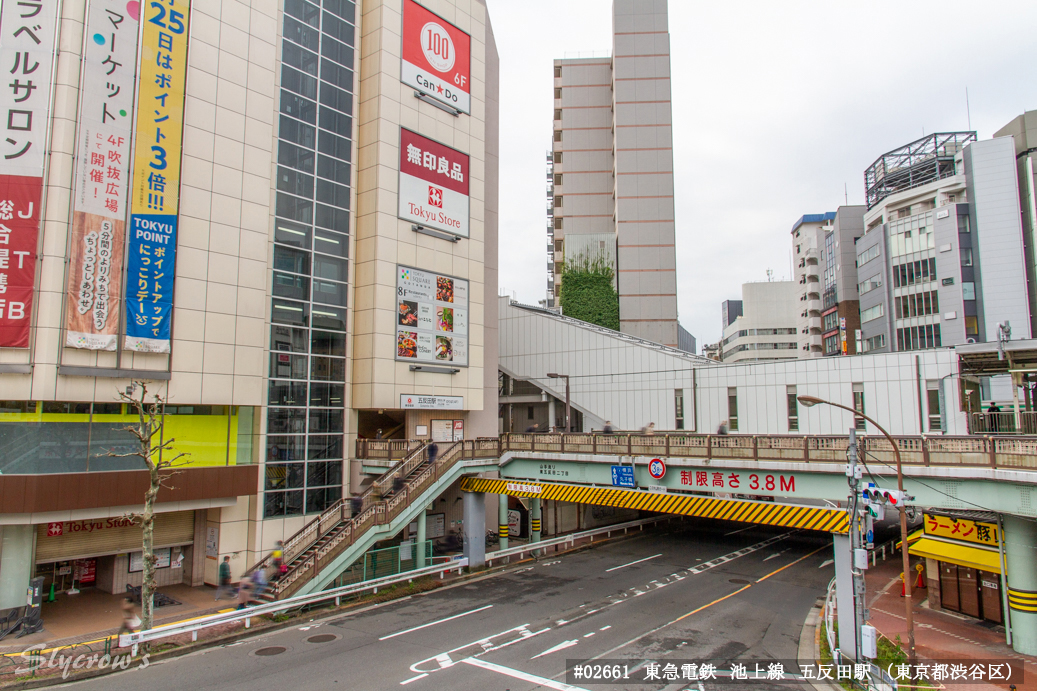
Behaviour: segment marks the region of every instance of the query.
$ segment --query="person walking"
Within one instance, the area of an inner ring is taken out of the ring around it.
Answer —
[[[382,440],[383,438],[383,431],[382,429],[378,429],[376,433],[375,439],[378,440]]]
[[[283,543],[279,539],[275,544],[274,548],[271,553],[271,561],[274,567],[274,578],[278,578],[287,571],[287,566],[284,562],[283,553]]]
[[[125,633],[130,633],[134,632],[136,628],[140,626],[140,619],[137,617],[132,599],[126,596],[122,603],[122,623],[118,635]]]
[[[249,575],[244,575],[239,583],[238,594],[238,611],[248,607],[252,598],[253,590],[253,584]]]
[[[539,426],[538,422],[533,424],[526,429],[526,433],[534,433],[538,432]]]
[[[717,430],[717,435],[728,435],[728,421],[726,420],[721,422]]]
[[[398,475],[393,479],[392,490],[392,495],[396,496],[403,491],[405,484],[404,478]]]
[[[428,465],[433,466],[435,463],[439,450],[438,444],[434,440],[428,445],[427,452],[427,461]]]
[[[221,600],[225,592],[233,593],[233,587],[231,583],[231,575],[230,556],[225,556],[218,569],[218,587],[215,596],[215,600]]]
[[[352,517],[355,518],[363,511],[363,499],[358,492],[354,492],[350,500]]]
[[[649,436],[654,434],[655,424],[654,422],[649,422],[646,426],[642,428],[641,433],[644,435],[649,435]]]
[[[998,415],[1001,411],[1000,407],[992,400],[987,410],[989,423],[988,426],[988,431],[995,434],[1000,433],[1000,420]]]
[[[264,567],[261,566],[256,568],[252,575],[252,581],[254,585],[255,595],[256,599],[260,598],[266,591],[268,583],[267,575]]]
[[[612,425],[611,421],[606,421],[602,431],[604,435],[609,435],[614,434],[614,429]]]

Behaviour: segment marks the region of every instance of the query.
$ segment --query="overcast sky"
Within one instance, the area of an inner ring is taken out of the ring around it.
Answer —
[[[880,155],[931,132],[969,129],[965,93],[968,88],[972,127],[983,140],[1028,108],[1037,110],[1037,66],[1031,29],[1037,25],[1037,2],[927,0],[858,2],[745,0],[736,2],[669,0],[673,113],[679,320],[704,344],[720,340],[720,302],[740,298],[741,283],[766,280],[770,268],[776,280],[791,278],[790,228],[802,214],[832,211],[844,203],[844,183],[850,205],[864,202],[863,171]],[[487,0],[501,60],[500,290],[535,305],[546,293],[545,153],[551,145],[553,59],[611,50],[611,0]]]

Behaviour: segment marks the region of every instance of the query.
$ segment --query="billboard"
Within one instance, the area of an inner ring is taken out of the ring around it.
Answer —
[[[125,243],[125,220],[128,209],[128,189],[139,17],[139,6],[124,0],[91,0],[87,15],[85,51],[83,65],[76,168],[73,180],[73,213],[68,253],[69,261],[66,290],[66,347],[111,351],[116,349],[122,300],[122,272]]]
[[[434,99],[468,115],[471,111],[470,80],[470,65],[471,39],[469,35],[412,0],[403,0],[401,81]]]
[[[5,77],[0,84],[0,176],[0,347],[28,348],[30,340],[30,327],[35,281],[44,171],[59,3],[49,0],[0,0],[0,66]]]
[[[469,237],[469,216],[470,210],[469,187],[469,156],[461,152],[401,127],[400,148],[400,166],[398,202],[398,217],[415,223],[427,228],[441,230],[460,237]]]
[[[126,290],[127,323],[125,345],[129,351],[170,353],[173,288],[175,269],[182,138],[187,60],[188,18],[190,14],[190,0],[168,0],[147,3],[142,42],[132,183]]]
[[[397,265],[396,360],[405,362],[464,366],[468,366],[469,302],[469,283],[465,280],[404,266]]]

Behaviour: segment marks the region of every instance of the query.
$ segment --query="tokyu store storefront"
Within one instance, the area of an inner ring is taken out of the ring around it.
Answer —
[[[45,590],[53,583],[56,591],[78,588],[92,588],[111,593],[125,592],[128,586],[141,586],[143,574],[142,528],[124,516],[73,521],[50,522],[36,526],[35,575],[45,578]],[[158,587],[184,583],[190,584],[194,561],[195,511],[158,513],[155,520],[154,541],[158,569],[156,575]]]

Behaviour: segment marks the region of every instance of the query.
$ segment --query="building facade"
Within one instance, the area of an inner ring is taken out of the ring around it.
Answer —
[[[793,258],[795,266],[794,279],[799,288],[796,298],[798,317],[797,322],[799,350],[799,356],[804,358],[821,356],[823,352],[822,325],[821,277],[823,270],[821,263],[821,255],[825,235],[831,231],[836,212],[826,212],[818,214],[806,214],[794,223],[791,232],[794,253]]]
[[[1011,137],[977,141],[973,132],[935,134],[883,155],[865,174],[870,207],[864,216],[866,232],[856,243],[859,284],[862,352],[889,352],[917,350],[998,339],[999,324],[1009,323],[1013,339],[1030,339],[1030,319],[1014,147]]]
[[[549,237],[553,256],[550,264],[548,306],[556,306],[565,261],[604,261],[614,268],[620,304],[621,331],[663,345],[678,346],[672,128],[667,0],[615,0],[613,4],[613,48],[611,57],[554,60],[554,132],[550,164]]]
[[[741,305],[745,313],[737,317],[724,329],[721,344],[723,362],[755,362],[794,359],[798,356],[797,313],[799,286],[793,281],[772,281],[743,284]]]
[[[1022,215],[1023,236],[1028,287],[1028,300],[1031,323],[1031,333],[1037,333],[1037,181],[1037,111],[1028,111],[1014,119],[996,132],[993,137],[1012,137],[1014,142],[1018,177],[1019,198]]]
[[[174,451],[188,453],[181,483],[159,496],[160,583],[215,583],[217,562],[228,554],[236,575],[359,483],[348,462],[356,436],[426,437],[447,417],[452,436],[484,436],[496,433],[498,65],[492,30],[484,3],[449,0],[240,0],[151,3],[136,17],[115,0],[65,0],[55,14],[33,18],[38,44],[22,46],[18,3],[3,0],[1,59],[26,51],[41,67],[27,96],[5,87],[4,102],[21,134],[8,140],[0,183],[0,486],[3,539],[0,555],[0,608],[23,602],[29,576],[53,578],[67,567],[113,593],[139,581],[139,529],[125,524],[125,511],[142,503],[146,474],[140,459],[110,457],[131,448],[132,437],[121,429],[136,418],[120,394],[140,396],[139,381],[164,399],[165,438],[176,438]]]

